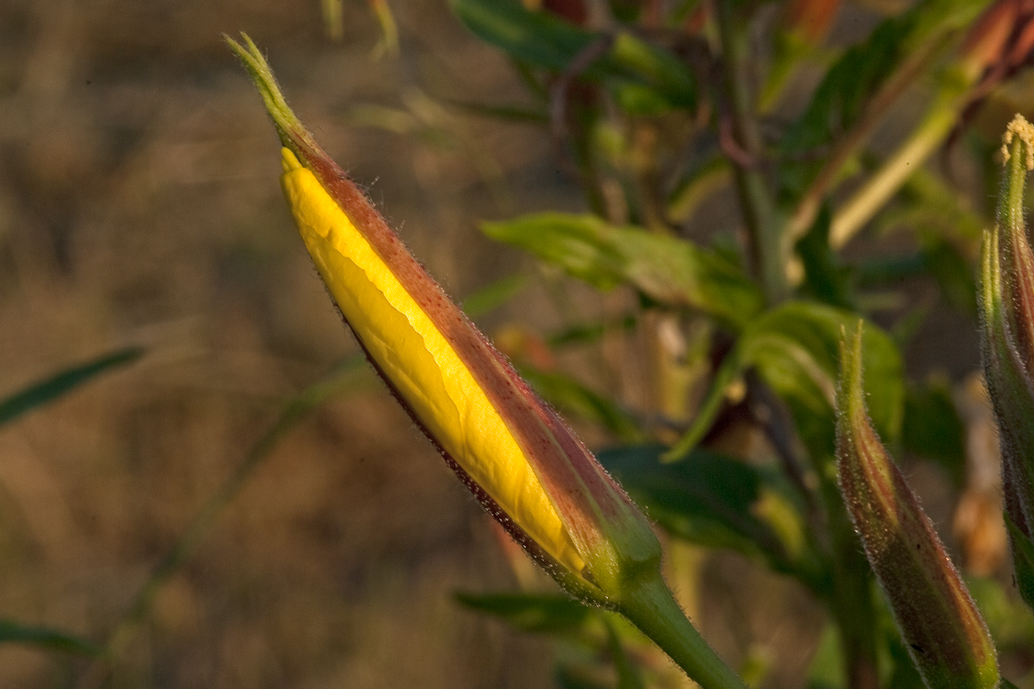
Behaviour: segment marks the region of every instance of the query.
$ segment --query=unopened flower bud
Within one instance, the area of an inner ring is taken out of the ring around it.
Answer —
[[[244,36],[246,47],[227,39],[254,79],[284,145],[282,187],[302,238],[342,315],[370,361],[394,395],[474,495],[499,522],[564,588],[584,600],[619,610],[664,649],[704,689],[744,686],[686,619],[660,574],[661,548],[649,522],[558,415],[536,395],[407,250],[365,196],[323,150],[286,105],[267,63],[251,40]]]
[[[868,561],[883,589],[908,650],[927,687],[963,689],[969,687],[992,688],[999,684],[996,650],[980,615],[931,524],[903,476],[883,446],[868,417],[862,387],[861,324],[852,337],[841,342],[841,371],[837,397],[837,452],[841,493],[863,544]]]
[[[634,579],[642,569],[657,569],[662,551],[648,521],[561,419],[526,384],[412,256],[359,189],[329,157],[287,107],[261,54],[249,41],[247,48],[231,43],[254,76],[284,145],[282,187],[305,244],[339,309],[375,368],[401,403],[479,500],[561,583],[579,595],[602,603],[617,604],[627,580]]]
[[[1003,151],[1007,168],[998,210],[998,226],[985,234],[981,259],[981,284],[978,292],[983,365],[989,393],[998,423],[1002,458],[1003,488],[1006,518],[1011,522],[1010,535],[1014,554],[1029,549],[1034,525],[1034,378],[1031,374],[1034,369],[1034,256],[1026,235],[1023,201],[1026,175],[1034,166],[1034,128],[1018,114],[1007,130]],[[1028,605],[1034,608],[1034,570],[1025,557],[1014,557],[1019,590]]]

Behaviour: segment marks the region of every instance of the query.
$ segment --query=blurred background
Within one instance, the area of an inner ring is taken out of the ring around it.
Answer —
[[[279,146],[255,90],[221,39],[245,30],[267,54],[294,109],[367,192],[452,296],[460,300],[503,276],[535,270],[530,258],[484,239],[476,223],[526,210],[583,210],[580,191],[558,164],[545,130],[476,117],[445,105],[450,99],[513,104],[524,91],[505,58],[466,32],[441,0],[392,2],[399,52],[386,50],[383,27],[367,2],[345,0],[339,25],[327,22],[319,1],[201,0],[0,0],[0,397],[65,368],[127,346],[143,347],[143,357],[0,429],[0,618],[66,630],[102,645],[123,624],[149,574],[280,415],[284,401],[357,353],[315,272],[279,194]],[[452,593],[513,589],[520,578],[487,518],[369,371],[360,366],[338,395],[287,432],[205,534],[198,550],[160,589],[141,624],[125,636],[111,682],[117,687],[553,687],[553,646],[460,608]],[[755,647],[778,659],[770,686],[798,686],[823,628],[817,609],[797,588],[734,555],[710,558],[703,571],[704,601],[683,590],[708,636],[733,662]],[[978,363],[976,338],[967,319],[937,305],[907,354],[911,371],[942,370],[959,384]],[[5,643],[0,646],[0,688],[80,687],[103,681],[88,658]],[[477,320],[487,332],[508,338],[548,328],[565,318],[541,285]],[[572,284],[565,287],[568,311],[584,316],[621,312],[635,297],[624,290],[601,296]],[[939,524],[951,523],[952,507],[945,477],[916,464],[924,504]],[[648,393],[620,341],[608,344],[623,376],[605,383],[629,403]],[[849,9],[838,31],[872,27],[877,13]],[[1005,540],[989,536],[991,569],[1000,566]],[[738,220],[710,217],[699,221],[734,229]],[[565,367],[591,367],[576,350]],[[607,439],[586,426],[590,445]]]
[[[319,1],[102,1],[0,2],[0,394],[7,394],[59,370],[125,346],[143,346],[143,358],[4,428],[0,446],[0,617],[65,629],[101,644],[124,617],[150,572],[277,417],[283,401],[356,352],[311,264],[282,200],[278,143],[252,83],[222,42],[222,35],[247,31],[268,54],[294,107],[325,145],[361,182],[430,269],[457,298],[516,268],[518,253],[497,249],[476,230],[475,219],[501,215],[500,203],[564,206],[564,182],[551,167],[547,141],[529,129],[453,118],[424,93],[503,95],[515,85],[506,62],[466,33],[441,2],[407,2],[391,8],[403,39],[398,57],[377,56],[382,30],[366,2],[345,2],[342,40],[330,41]],[[365,367],[346,396],[325,406],[286,436],[208,534],[199,551],[162,591],[115,675],[117,687],[542,686],[552,670],[547,647],[457,607],[452,592],[509,587],[512,578],[480,509]],[[0,687],[74,687],[90,664],[76,657],[8,644],[0,646]],[[396,134],[351,124],[361,103],[396,109]],[[435,129],[458,134],[455,142],[420,139]]]

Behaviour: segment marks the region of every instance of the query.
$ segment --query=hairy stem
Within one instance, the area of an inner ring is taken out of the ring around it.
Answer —
[[[685,615],[658,571],[655,576],[644,577],[643,581],[619,606],[619,611],[652,640],[692,679],[704,689],[746,689],[746,685],[741,680],[706,642]]]

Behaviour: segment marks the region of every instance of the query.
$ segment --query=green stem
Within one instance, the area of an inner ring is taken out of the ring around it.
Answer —
[[[653,576],[645,577],[636,588],[630,591],[619,606],[619,611],[641,631],[658,645],[687,675],[704,689],[746,689],[746,685],[741,680],[706,642],[685,615],[658,571]]]
[[[835,250],[843,246],[881,209],[909,178],[941,144],[951,131],[957,120],[957,102],[946,103],[942,101],[936,104],[909,138],[837,213],[830,227],[829,238],[831,247]]]
[[[941,53],[951,35],[946,33],[928,42],[903,61],[866,104],[859,119],[844,136],[836,142],[833,151],[802,197],[788,224],[788,233],[795,240],[803,236],[812,225],[824,200],[849,160],[856,155],[897,99],[929,66]]]
[[[759,281],[768,304],[776,304],[785,298],[787,290],[785,270],[788,248],[784,240],[784,223],[777,213],[765,180],[759,169],[759,163],[763,150],[763,143],[757,123],[753,115],[752,99],[747,84],[747,62],[749,55],[746,30],[737,24],[732,0],[720,0],[717,4],[717,17],[722,48],[727,94],[731,109],[734,134],[737,143],[752,161],[748,164],[732,159],[736,184],[750,241],[749,252],[755,275]]]
[[[847,689],[879,689],[876,640],[875,636],[879,627],[870,581],[869,566],[865,558],[860,544],[849,523],[833,527],[838,533],[834,534],[834,568],[835,572],[832,611],[839,630]]]
[[[829,600],[830,612],[838,628],[846,689],[879,689],[876,635],[879,626],[870,578],[870,568],[858,537],[851,522],[836,482],[834,469],[827,465],[830,470],[821,473],[827,477],[821,481],[821,493],[828,517],[830,540],[833,553],[833,589]],[[825,460],[831,464],[835,461],[831,457]]]

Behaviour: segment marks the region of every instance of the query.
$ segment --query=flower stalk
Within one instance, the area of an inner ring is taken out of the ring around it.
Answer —
[[[254,79],[282,142],[282,188],[306,247],[348,326],[387,386],[472,493],[512,536],[563,587],[582,600],[621,611],[648,634],[652,628],[662,637],[656,640],[690,676],[708,689],[744,686],[684,618],[660,574],[661,547],[646,518],[561,419],[527,385],[402,244],[365,196],[316,142],[287,105],[263,56],[246,35],[242,44],[226,39]]]

